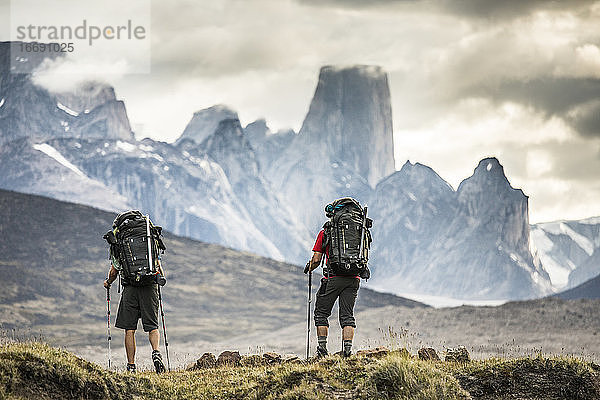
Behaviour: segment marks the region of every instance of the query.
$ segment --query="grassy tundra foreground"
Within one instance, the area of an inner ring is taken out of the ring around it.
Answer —
[[[149,372],[133,375],[109,371],[72,354],[40,343],[12,343],[0,346],[0,399],[64,399],[69,398],[82,399],[294,399],[596,399],[600,398],[600,367],[593,363],[585,362],[575,358],[546,358],[541,356],[516,359],[493,359],[463,363],[422,361],[410,356],[406,351],[393,352],[379,359],[357,356],[344,359],[334,356],[308,363],[301,362],[266,365],[258,361],[261,357],[246,357],[242,359],[242,366],[213,368],[196,371],[176,371],[159,375]]]

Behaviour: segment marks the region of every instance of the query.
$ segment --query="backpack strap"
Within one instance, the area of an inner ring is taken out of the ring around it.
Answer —
[[[327,251],[327,247],[331,248],[331,237],[330,235],[331,221],[326,221],[322,228],[323,230],[323,234],[322,249],[324,250],[326,263],[323,267],[324,276],[325,274],[329,279],[330,274],[330,270],[329,261],[330,257]]]
[[[322,227],[323,231],[323,235],[322,248],[326,251],[327,246],[330,245],[331,239],[329,232],[331,225],[331,221],[327,221]]]

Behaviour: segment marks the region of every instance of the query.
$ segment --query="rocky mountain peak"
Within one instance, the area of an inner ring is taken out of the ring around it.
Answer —
[[[387,75],[379,66],[362,66],[346,67],[324,66],[320,71],[319,81],[306,118],[299,134],[306,143],[325,147],[332,160],[341,161],[365,178],[373,188],[384,177],[394,172],[392,113]]]
[[[519,189],[514,189],[510,184],[504,172],[504,168],[496,158],[492,157],[481,160],[475,169],[473,175],[461,182],[458,189],[459,201],[463,202],[474,196],[480,197],[484,201],[497,202],[499,196],[516,200],[520,200],[528,197]]]
[[[224,120],[234,119],[238,119],[237,112],[225,105],[220,104],[195,112],[192,118],[184,130],[184,131],[176,143],[177,144],[184,139],[190,139],[199,144],[203,142],[206,138],[215,132],[218,127],[220,122]]]
[[[241,177],[249,174],[254,175],[258,175],[259,166],[253,148],[245,135],[239,119],[235,118],[231,118],[220,121],[214,133],[206,138],[200,145],[200,148],[221,165],[232,183]]]
[[[11,48],[19,43],[0,43],[0,62],[3,66],[0,71],[0,88],[2,108],[0,108],[0,142],[5,143],[25,137],[38,141],[59,138],[112,139],[130,141],[134,140],[124,103],[116,99],[114,89],[108,85],[95,82],[88,82],[72,91],[61,93],[52,93],[46,88],[35,83],[30,73],[9,73],[6,68],[14,72],[10,64]],[[43,63],[42,55],[32,55],[30,59],[21,57],[23,63]]]
[[[412,163],[407,160],[400,170],[400,174],[407,176],[419,176],[438,175],[432,168],[418,162]]]
[[[251,143],[260,142],[264,140],[271,132],[267,124],[265,119],[259,119],[247,125],[244,130],[246,135],[251,142]]]
[[[445,181],[431,168],[418,162],[413,164],[408,160],[400,170],[382,180],[377,186],[376,191],[386,186],[391,186],[401,188],[409,191],[413,193],[420,192],[426,192],[431,193],[432,189],[437,193],[442,193],[449,197],[454,197],[454,191],[450,185]]]
[[[81,84],[72,91],[68,92],[55,93],[57,101],[74,111],[78,113],[88,113],[96,107],[111,101],[117,101],[115,91],[113,87],[104,83],[90,81]]]
[[[479,162],[472,176],[464,180],[460,185],[458,191],[458,199],[462,212],[473,221],[485,227],[486,232],[497,236],[499,241],[524,254],[529,253],[529,236],[528,197],[519,189],[512,188],[499,161],[495,158],[485,158]]]

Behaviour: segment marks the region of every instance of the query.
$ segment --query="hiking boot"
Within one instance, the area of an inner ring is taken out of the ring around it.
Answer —
[[[345,358],[351,357],[352,353],[351,349],[344,349],[342,353],[342,356]]]
[[[166,371],[162,358],[161,354],[159,350],[153,350],[152,355],[152,360],[155,367],[156,373],[158,374],[162,373]]]
[[[316,351],[316,356],[319,358],[328,356],[329,353],[328,352],[326,348],[320,345],[318,345]]]
[[[127,372],[134,373],[136,373],[136,365],[134,364],[129,364],[128,362],[127,367]]]

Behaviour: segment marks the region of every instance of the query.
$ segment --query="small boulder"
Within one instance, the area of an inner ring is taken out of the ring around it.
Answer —
[[[241,365],[244,366],[250,366],[252,367],[257,366],[261,366],[265,364],[265,360],[262,356],[255,354],[253,355],[243,356],[241,360]]]
[[[420,360],[426,360],[439,361],[440,359],[435,349],[431,348],[422,348],[418,350],[418,356]]]
[[[217,365],[217,361],[215,357],[212,353],[204,353],[196,362],[187,368],[188,371],[190,371],[209,368],[213,368]]]
[[[445,361],[465,363],[470,361],[470,356],[465,346],[460,346],[456,348],[449,348],[446,350]]]
[[[279,354],[272,352],[267,352],[263,354],[263,357],[268,364],[273,364],[280,363],[282,360],[282,356]]]
[[[292,354],[287,354],[282,357],[282,362],[287,363],[294,363],[299,361],[300,360],[298,355]]]
[[[232,366],[237,366],[241,365],[241,357],[239,351],[231,352],[233,351],[224,351],[219,355],[217,360],[216,363],[217,366],[225,366],[223,365]]]
[[[358,356],[363,356],[371,358],[381,358],[390,353],[390,350],[385,347],[376,347],[375,349],[363,350],[358,351],[356,354]]]

